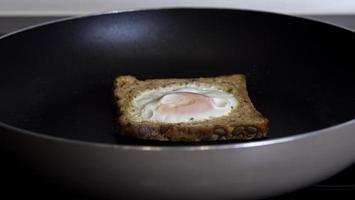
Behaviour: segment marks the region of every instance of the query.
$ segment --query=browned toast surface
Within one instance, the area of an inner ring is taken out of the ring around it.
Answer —
[[[114,86],[114,94],[116,102],[118,114],[118,122],[120,126],[120,134],[141,139],[168,141],[205,141],[228,140],[248,140],[267,137],[268,127],[268,120],[259,113],[254,107],[247,93],[246,76],[239,74],[223,76],[205,78],[183,79],[159,79],[139,80],[132,76],[120,76],[115,79]],[[178,123],[155,122],[138,119],[132,114],[135,108],[132,103],[133,99],[145,91],[172,86],[180,85],[182,86],[187,84],[192,84],[200,86],[213,86],[217,88],[233,95],[238,102],[238,106],[231,111],[228,115],[209,119],[201,121],[197,121]]]

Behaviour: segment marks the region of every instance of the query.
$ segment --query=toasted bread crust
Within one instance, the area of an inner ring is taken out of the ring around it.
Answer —
[[[120,134],[141,139],[169,141],[184,141],[191,142],[225,140],[249,140],[259,138],[263,138],[267,136],[268,126],[268,119],[264,118],[254,107],[248,95],[246,85],[246,76],[239,74],[206,78],[182,79],[152,79],[141,81],[132,76],[120,76],[115,79],[114,88],[114,94],[117,106],[118,116],[118,122],[120,126]],[[133,99],[143,91],[163,87],[192,83],[199,85],[206,84],[216,86],[220,89],[232,94],[238,100],[239,104],[229,115],[208,120],[184,123],[158,123],[146,121],[136,121],[130,113],[132,108],[131,103]]]

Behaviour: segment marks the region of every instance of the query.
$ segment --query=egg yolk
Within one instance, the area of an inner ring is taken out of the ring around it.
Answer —
[[[213,104],[208,96],[201,94],[190,92],[175,92],[177,93],[173,93],[167,94],[160,98],[159,105],[157,108],[157,112],[164,114],[171,115],[184,115],[200,113],[206,112],[214,109]]]

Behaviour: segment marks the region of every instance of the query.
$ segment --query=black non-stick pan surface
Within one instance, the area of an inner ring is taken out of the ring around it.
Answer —
[[[30,131],[35,135],[50,140],[59,138],[70,139],[63,141],[72,142],[79,141],[99,144],[160,147],[179,147],[207,145],[216,146],[237,143],[231,142],[180,143],[143,141],[121,137],[117,133],[116,117],[112,91],[114,77],[121,75],[133,75],[140,79],[157,78],[183,78],[213,76],[241,73],[246,75],[249,94],[256,108],[271,121],[268,141],[325,129],[355,119],[355,34],[348,30],[326,24],[300,18],[254,11],[219,9],[158,9],[126,12],[116,12],[64,20],[11,34],[0,39],[0,128],[25,135]]]
[[[142,79],[153,78],[176,78],[210,76],[238,73],[247,74],[249,93],[257,109],[270,119],[270,139],[298,134],[331,126],[355,118],[355,61],[354,56],[355,38],[353,33],[324,24],[303,19],[245,11],[207,9],[203,10],[185,9],[178,9],[105,14],[69,20],[35,28],[0,39],[1,70],[0,77],[0,119],[2,123],[48,135],[84,141],[120,144],[138,144],[142,142],[115,137],[115,116],[112,93],[113,81],[116,76],[130,74]]]

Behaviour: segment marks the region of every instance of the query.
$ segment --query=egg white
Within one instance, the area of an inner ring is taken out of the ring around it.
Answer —
[[[238,102],[236,98],[231,94],[217,88],[213,86],[202,86],[194,84],[188,84],[184,85],[176,85],[167,87],[163,87],[155,89],[147,90],[141,93],[134,98],[132,102],[134,118],[139,121],[144,121],[166,123],[184,123],[189,122],[202,121],[213,118],[225,116],[238,106]],[[207,96],[212,103],[213,109],[205,112],[195,113],[190,114],[186,115],[180,114],[166,114],[157,112],[157,109],[163,96],[169,94],[174,93],[178,93],[180,92],[187,92],[201,94]]]

